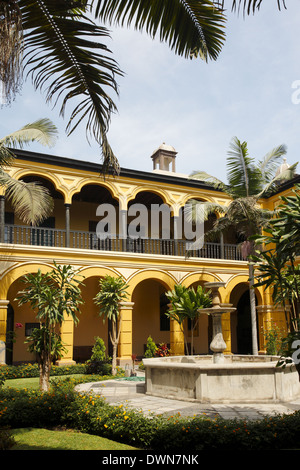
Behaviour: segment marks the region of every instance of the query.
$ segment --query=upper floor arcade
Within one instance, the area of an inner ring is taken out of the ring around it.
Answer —
[[[228,197],[221,191],[213,188],[207,184],[176,173],[174,163],[175,153],[162,146],[153,155],[153,172],[144,172],[122,168],[118,176],[107,175],[103,177],[99,164],[25,151],[15,150],[16,158],[15,165],[7,170],[12,177],[26,182],[37,181],[48,189],[53,199],[54,205],[51,216],[36,227],[26,225],[16,217],[9,203],[4,196],[0,196],[0,242],[6,244],[92,250],[153,254],[158,255],[187,256],[231,260],[242,260],[236,233],[230,232],[213,241],[204,241],[200,248],[191,248],[190,241],[186,235],[183,213],[190,200],[205,201],[225,205],[229,203]],[[99,236],[99,221],[106,221],[108,207],[115,216],[113,227],[108,227],[109,236]],[[214,222],[215,213],[203,225],[203,233],[207,232]],[[153,220],[153,207],[158,208],[158,219]],[[136,232],[130,235],[130,226],[134,221]],[[141,217],[140,207],[147,211]],[[166,214],[168,222],[164,223],[164,209]],[[168,171],[168,164],[172,164],[172,171]],[[276,204],[276,196],[272,204]]]

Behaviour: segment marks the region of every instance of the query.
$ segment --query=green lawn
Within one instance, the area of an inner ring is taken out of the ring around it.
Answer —
[[[39,379],[38,377],[35,377],[31,378],[25,378],[9,379],[5,381],[4,386],[5,387],[11,387],[19,389],[38,390],[39,390]],[[71,377],[73,376],[77,378],[81,376],[77,374],[78,375],[61,376],[51,377],[50,380],[53,379],[57,380],[60,379],[62,380],[67,377]]]
[[[13,430],[12,433],[16,443],[10,450],[103,450],[138,450],[138,449],[103,438],[70,430],[63,430],[59,431],[55,430],[27,428]]]

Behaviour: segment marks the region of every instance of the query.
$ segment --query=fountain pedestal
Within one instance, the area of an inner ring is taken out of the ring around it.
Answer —
[[[222,328],[222,314],[227,313],[231,313],[237,309],[230,306],[226,306],[222,304],[220,299],[219,288],[224,286],[226,284],[222,282],[208,282],[204,284],[206,288],[212,291],[212,307],[209,308],[199,309],[199,313],[203,314],[207,314],[212,316],[213,326],[213,338],[209,348],[213,351],[213,363],[223,363],[225,359],[224,358],[224,352],[226,348],[226,344],[223,337]]]

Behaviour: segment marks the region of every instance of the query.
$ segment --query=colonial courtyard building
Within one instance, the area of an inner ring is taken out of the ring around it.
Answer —
[[[232,304],[237,309],[234,313],[223,315],[222,326],[228,354],[247,354],[252,352],[249,297],[248,264],[241,256],[236,234],[232,233],[194,249],[187,255],[187,240],[183,228],[182,210],[191,200],[206,201],[229,204],[228,196],[205,183],[177,173],[175,168],[176,150],[163,144],[151,156],[153,162],[149,172],[121,169],[119,176],[103,176],[99,164],[25,151],[16,151],[16,162],[8,171],[14,178],[25,181],[38,181],[50,190],[54,203],[53,214],[38,227],[25,226],[16,217],[4,195],[0,200],[0,346],[0,362],[8,364],[35,361],[34,356],[28,352],[24,340],[37,325],[35,313],[26,305],[19,308],[15,298],[23,286],[20,280],[25,273],[46,272],[52,269],[54,261],[59,264],[70,264],[80,271],[84,285],[82,289],[83,302],[77,327],[67,317],[61,328],[62,340],[68,351],[58,363],[65,364],[84,361],[90,357],[96,336],[102,337],[109,353],[109,324],[104,323],[93,300],[99,290],[99,280],[107,274],[124,278],[129,286],[127,302],[122,303],[122,327],[118,354],[119,364],[130,363],[132,353],[142,358],[149,335],[157,343],[167,343],[173,354],[183,354],[183,338],[177,324],[165,316],[168,302],[165,293],[178,284],[194,286],[210,281],[221,281],[225,283],[220,290],[222,304]],[[268,329],[271,321],[285,328],[283,311],[274,308],[268,291],[256,288],[257,326],[259,353],[265,353],[264,330]],[[194,336],[194,354],[208,354],[212,331],[210,316],[202,315]],[[116,221],[110,229],[114,236],[100,239],[96,232],[100,220],[99,207],[111,207],[116,215]],[[154,205],[170,209],[169,233],[164,235],[162,221],[155,236],[151,230],[150,210]],[[127,229],[134,218],[132,211],[138,204],[148,209],[147,230],[141,230],[139,237],[129,236]],[[280,187],[276,194],[259,202],[264,207],[273,209],[279,201],[279,196],[290,192],[295,180]],[[5,335],[13,330],[15,334],[15,342],[8,345]],[[208,230],[213,221],[213,217],[205,223],[204,231]],[[14,329],[17,323],[22,324],[22,328]]]

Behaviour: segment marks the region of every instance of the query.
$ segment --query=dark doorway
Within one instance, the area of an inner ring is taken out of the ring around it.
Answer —
[[[6,356],[5,360],[7,365],[12,365],[13,361],[13,347],[14,341],[13,343],[14,329],[14,312],[13,307],[9,303],[7,310],[7,320],[6,341]]]
[[[249,291],[246,291],[241,297],[237,305],[237,344],[238,354],[252,354],[252,338],[251,319],[250,298]]]

